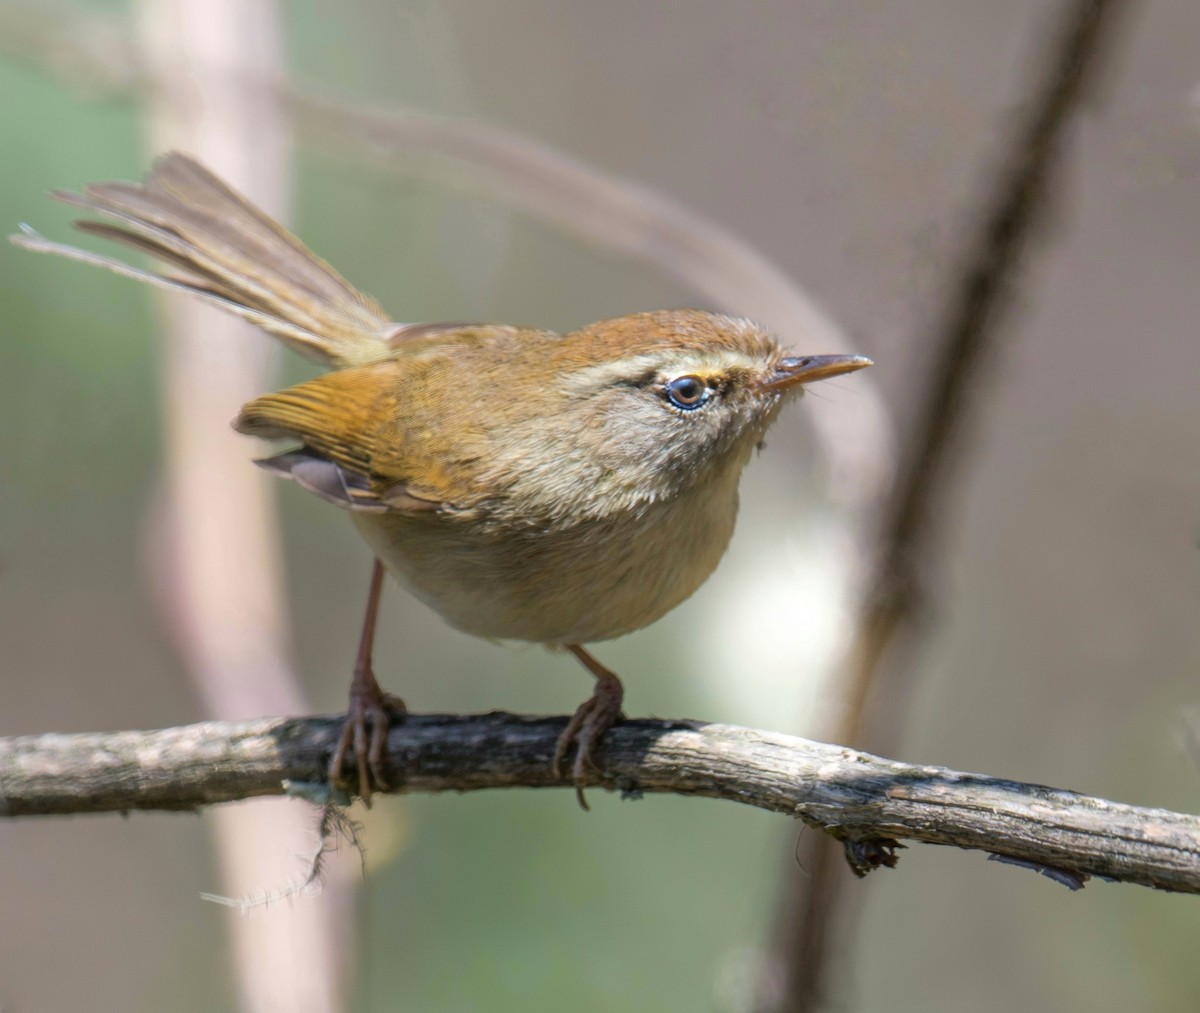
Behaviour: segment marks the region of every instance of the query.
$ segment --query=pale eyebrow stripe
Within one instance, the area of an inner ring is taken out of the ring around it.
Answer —
[[[564,385],[567,389],[592,388],[626,381],[632,377],[642,377],[659,373],[669,376],[693,373],[700,375],[720,374],[739,369],[751,369],[757,364],[746,355],[730,350],[721,350],[713,353],[681,352],[671,355],[644,353],[615,361],[586,366],[570,374]]]

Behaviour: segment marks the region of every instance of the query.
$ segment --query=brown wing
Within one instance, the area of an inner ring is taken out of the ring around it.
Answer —
[[[275,474],[291,478],[320,497],[352,510],[475,517],[487,496],[476,480],[492,454],[494,433],[484,412],[468,410],[482,401],[474,386],[492,355],[494,338],[520,340],[521,332],[514,328],[471,326],[451,331],[450,326],[429,325],[423,333],[416,330],[387,360],[339,370],[247,403],[233,424],[239,432],[271,439],[292,438],[303,446],[259,463]]]
[[[389,358],[333,372],[248,402],[233,424],[237,431],[271,439],[297,439],[301,447],[261,463],[271,470],[348,509],[455,517],[480,517],[503,499],[512,479],[511,469],[496,468],[497,461],[514,459],[509,442],[516,421],[530,422],[527,408],[510,391],[509,371],[528,373],[558,340],[556,333],[492,324],[415,324],[398,331]]]

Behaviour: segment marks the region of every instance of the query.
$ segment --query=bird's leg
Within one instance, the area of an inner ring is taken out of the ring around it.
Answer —
[[[624,692],[623,686],[617,675],[601,664],[580,645],[572,644],[566,647],[597,680],[593,695],[578,708],[557,741],[553,765],[554,776],[561,777],[562,762],[573,743],[577,748],[572,770],[578,804],[586,811],[590,809],[584,796],[583,787],[587,766],[597,770],[592,754],[594,747],[613,724],[623,716],[621,708]]]
[[[371,805],[372,777],[377,788],[386,791],[387,783],[383,775],[383,757],[391,715],[407,713],[403,700],[384,692],[377,682],[372,666],[372,654],[384,573],[382,563],[376,558],[373,567],[367,604],[350,691],[346,719],[329,767],[330,784],[343,784],[343,770],[348,754],[353,754],[357,774],[358,792],[367,806]]]

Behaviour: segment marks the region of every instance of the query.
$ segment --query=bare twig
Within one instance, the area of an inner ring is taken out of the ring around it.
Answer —
[[[960,435],[983,400],[975,396],[981,366],[1000,332],[1001,317],[1011,302],[1014,276],[1037,223],[1046,210],[1065,128],[1096,75],[1124,3],[1120,0],[1073,0],[1064,7],[1060,29],[1047,47],[1027,102],[1025,119],[1016,128],[1009,155],[986,196],[977,231],[954,276],[948,280],[941,322],[933,327],[933,365],[905,440],[897,482],[883,512],[882,530],[863,604],[839,682],[839,713],[826,734],[838,741],[874,745],[880,738],[878,698],[891,658],[924,604],[921,565],[925,565],[936,519],[944,510],[950,489],[947,479]],[[776,944],[776,962],[784,968],[782,994],[769,1003],[775,1011],[808,1011],[819,1005],[842,875],[836,850],[815,836],[801,855],[804,876],[794,876],[785,898]]]
[[[607,735],[599,757],[603,770],[592,781],[634,797],[643,793],[670,793],[726,799],[797,817],[843,842],[861,872],[893,863],[899,839],[985,850],[1037,868],[1056,870],[1075,884],[1093,875],[1174,891],[1200,893],[1200,816],[1124,805],[1053,788],[883,759],[850,749],[758,730],[698,722],[637,720],[622,722]],[[0,740],[0,816],[22,816],[142,810],[180,810],[287,791],[307,797],[313,784],[321,782],[341,725],[340,717],[204,723],[159,731],[30,736]],[[470,791],[491,788],[571,786],[551,773],[551,756],[565,720],[495,713],[476,716],[412,715],[389,732],[389,779],[404,792]]]

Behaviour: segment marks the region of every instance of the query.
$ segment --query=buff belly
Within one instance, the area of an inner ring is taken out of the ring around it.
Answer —
[[[460,630],[483,638],[526,641],[554,645],[592,642],[617,637],[650,624],[690,596],[712,573],[729,543],[737,510],[736,484],[701,496],[645,506],[637,515],[591,520],[540,530],[491,533],[461,522],[415,518],[394,514],[352,514],[361,534],[397,581]]]

